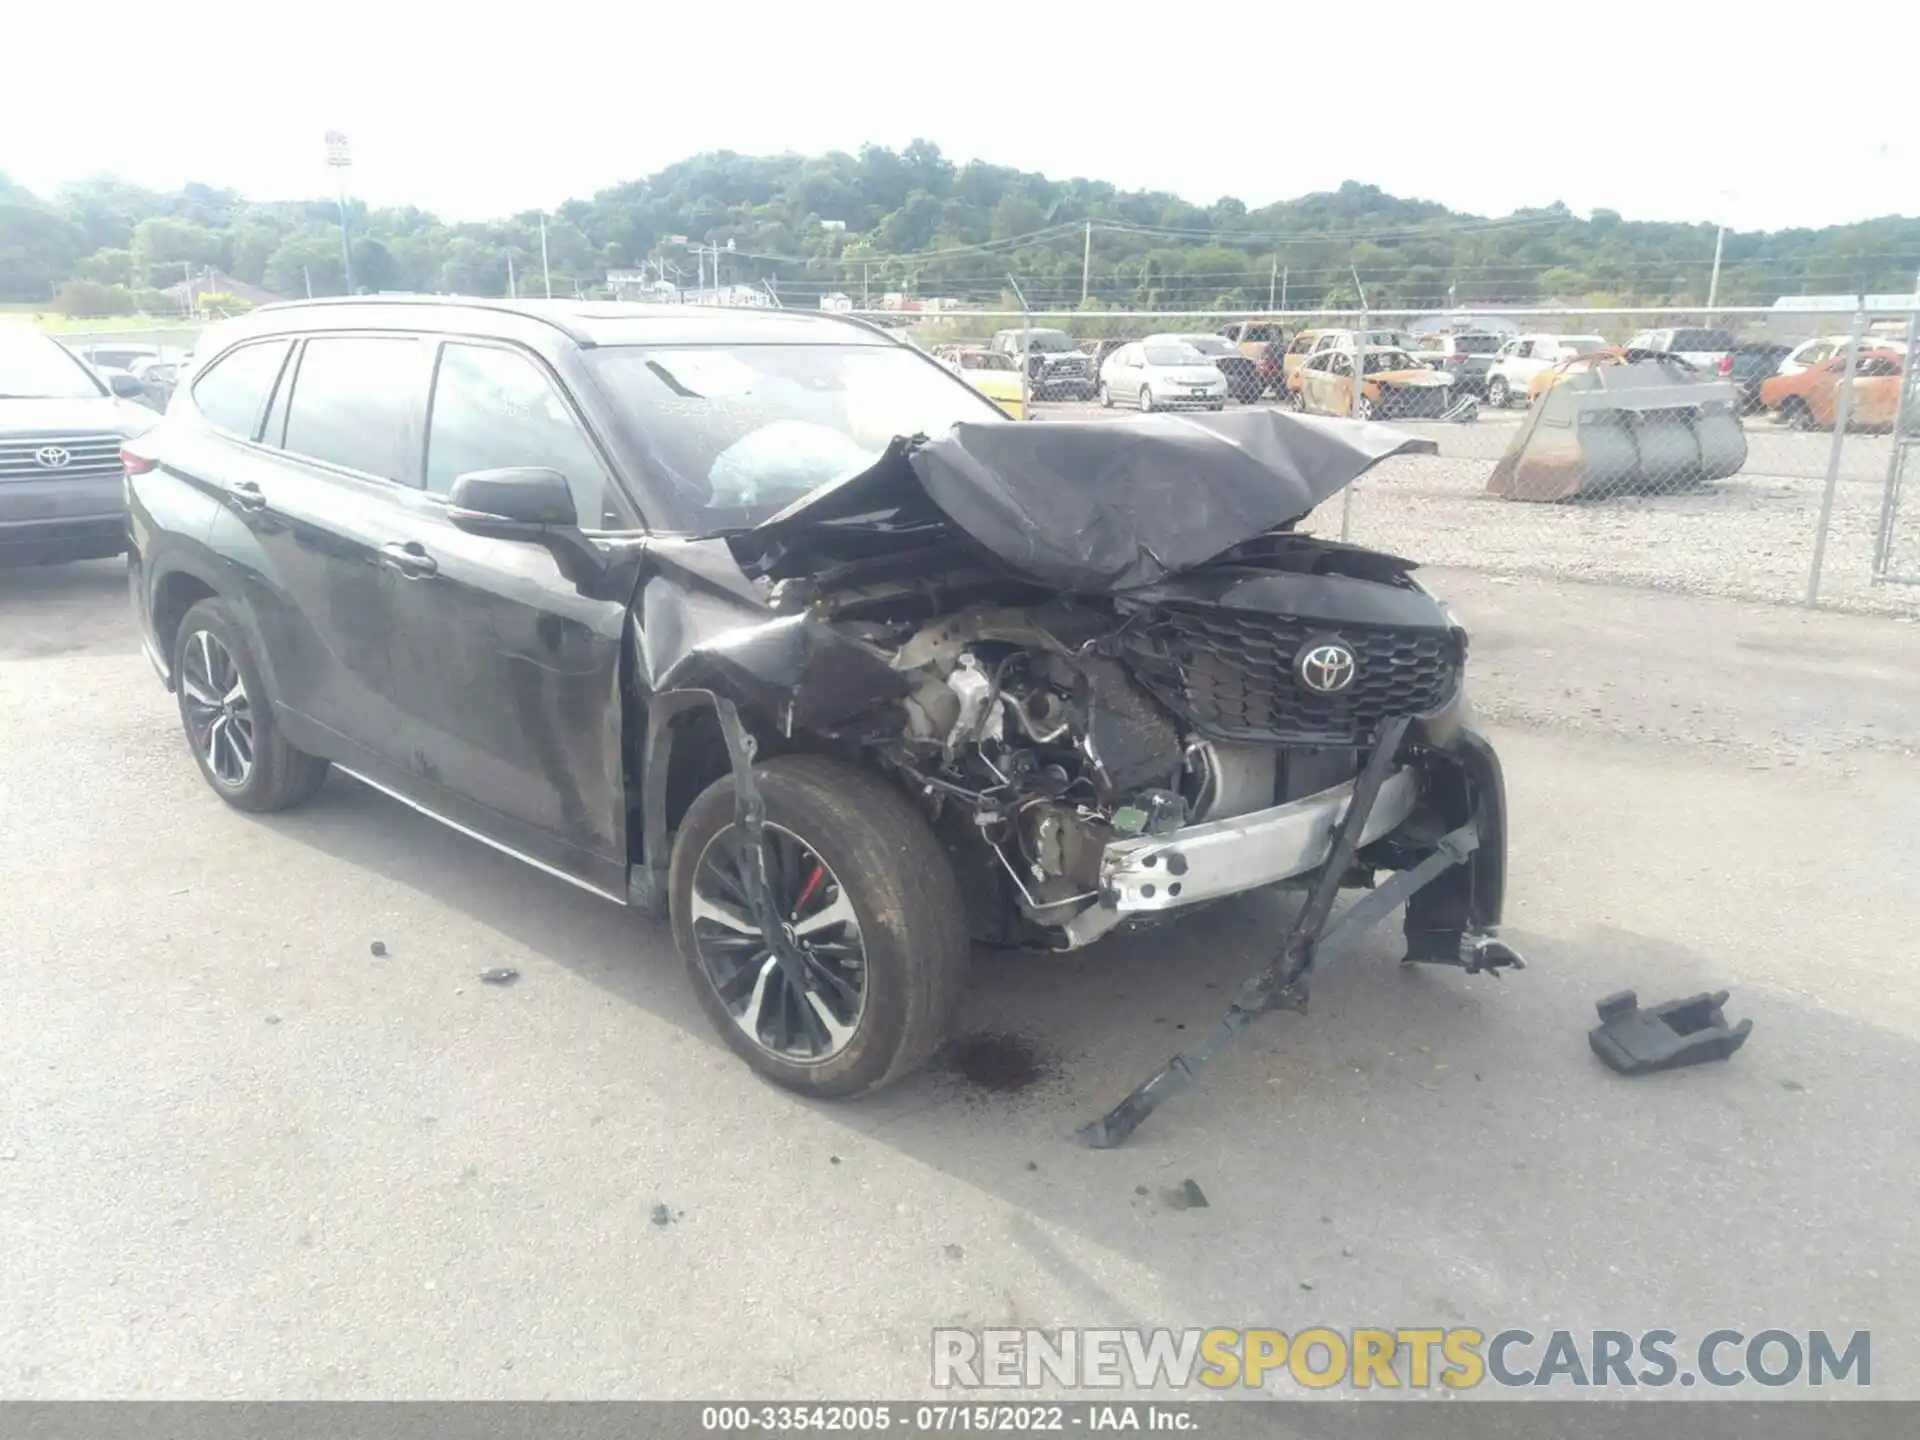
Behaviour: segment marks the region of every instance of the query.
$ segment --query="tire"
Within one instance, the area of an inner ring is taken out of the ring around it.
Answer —
[[[1113,404],[1111,393],[1107,384],[1103,380],[1098,388],[1098,398],[1100,405],[1104,408],[1112,408]]]
[[[794,1058],[749,1035],[723,1000],[702,954],[701,939],[726,941],[731,928],[695,915],[708,855],[723,863],[735,816],[734,783],[730,775],[712,785],[690,806],[676,838],[668,877],[672,927],[699,1002],[727,1044],[755,1071],[788,1089],[814,1098],[845,1098],[877,1090],[921,1067],[941,1045],[963,987],[970,951],[968,918],[950,862],[932,829],[901,793],[874,773],[823,756],[780,756],[755,769],[765,808],[770,853],[795,841],[833,877],[819,892],[831,897],[824,909],[850,904],[861,965],[862,998],[849,1037],[823,1059]],[[763,964],[756,953],[739,965],[739,975]],[[799,898],[805,905],[817,881],[810,877]],[[844,950],[847,931],[837,926]]]
[[[310,800],[325,778],[328,762],[295,748],[281,734],[244,629],[222,599],[198,601],[183,616],[174,647],[173,670],[177,703],[186,737],[202,774],[216,794],[233,807],[258,814],[286,809]],[[210,701],[218,701],[217,713],[210,713]]]
[[[1363,393],[1359,398],[1355,417],[1364,422],[1371,422],[1375,417],[1375,404]]]
[[[1487,394],[1488,402],[1492,407],[1500,409],[1509,408],[1511,397],[1511,389],[1504,376],[1494,376],[1489,380]]]
[[[1150,387],[1144,380],[1140,386],[1136,398],[1138,409],[1143,413],[1151,413],[1156,409]]]
[[[1209,403],[1208,409],[1213,412],[1222,412],[1225,408],[1225,402]]]
[[[1781,407],[1781,415],[1786,424],[1795,431],[1811,431],[1817,428],[1814,415],[1806,402],[1798,397],[1789,397]]]

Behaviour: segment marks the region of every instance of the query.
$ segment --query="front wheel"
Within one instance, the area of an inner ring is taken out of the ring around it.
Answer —
[[[767,886],[790,954],[777,958],[752,915],[739,841],[732,775],[711,785],[691,806],[676,837],[670,868],[671,922],[700,1004],[729,1046],[759,1073],[798,1093],[838,1099],[875,1090],[917,1069],[939,1047],[960,994],[969,955],[969,923],[949,859],[930,827],[898,790],[870,771],[819,756],[782,756],[755,769],[766,812],[762,843]]]
[[[1113,402],[1111,393],[1107,384],[1103,380],[1098,388],[1098,398],[1100,405],[1104,408],[1112,408]]]
[[[1511,392],[1507,380],[1500,376],[1495,376],[1488,382],[1488,402],[1495,408],[1503,409],[1508,408],[1511,398]]]
[[[1797,397],[1790,397],[1782,407],[1781,414],[1790,428],[1797,431],[1810,431],[1816,428],[1815,418],[1809,406],[1802,400]]]
[[[1364,422],[1373,420],[1375,416],[1375,409],[1374,402],[1364,394],[1359,398],[1354,417]]]
[[[234,807],[255,813],[286,809],[310,799],[325,778],[327,762],[295,748],[282,735],[242,627],[220,599],[206,599],[192,606],[182,619],[174,647],[174,680],[179,710],[190,747],[205,779],[220,797]]]
[[[1143,413],[1151,413],[1155,408],[1155,402],[1150,388],[1144,381],[1138,390],[1137,399],[1138,409]]]

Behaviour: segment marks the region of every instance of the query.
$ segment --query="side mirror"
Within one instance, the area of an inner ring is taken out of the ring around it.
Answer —
[[[529,541],[547,547],[565,578],[583,588],[599,578],[608,568],[607,556],[580,531],[574,496],[563,474],[544,467],[512,467],[468,472],[456,478],[449,494],[449,521],[461,531],[490,538]]]
[[[111,393],[118,398],[129,399],[141,399],[145,397],[145,388],[140,380],[131,374],[123,371],[116,371],[106,377]]]

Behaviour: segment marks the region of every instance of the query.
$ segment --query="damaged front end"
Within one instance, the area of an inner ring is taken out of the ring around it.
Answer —
[[[900,441],[877,463],[727,542],[769,614],[660,658],[659,680],[730,694],[780,744],[824,747],[882,770],[916,798],[956,868],[977,940],[1064,950],[1225,897],[1288,883],[1311,887],[1312,935],[1289,934],[1264,993],[1298,1003],[1336,891],[1388,877],[1379,911],[1406,902],[1407,959],[1482,969],[1510,962],[1494,940],[1504,893],[1505,805],[1499,762],[1473,726],[1463,684],[1468,638],[1404,560],[1295,532],[1295,521],[1382,458],[1429,445],[1386,429],[1255,410],[1205,418],[1030,426],[962,425],[941,439]],[[675,590],[642,625],[652,636],[697,630],[671,613],[687,601]]]

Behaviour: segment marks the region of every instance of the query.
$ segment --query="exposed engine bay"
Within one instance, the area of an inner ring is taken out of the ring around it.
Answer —
[[[703,654],[794,743],[808,733],[886,771],[917,796],[963,877],[977,939],[1065,949],[1204,900],[1297,878],[1317,869],[1368,748],[1390,717],[1415,719],[1418,751],[1388,779],[1369,840],[1383,857],[1418,834],[1437,836],[1498,795],[1490,751],[1461,746],[1466,635],[1401,559],[1292,530],[1333,460],[1355,474],[1380,456],[1425,443],[1373,426],[1358,448],[1348,426],[1326,432],[1295,416],[1254,412],[1160,426],[965,427],[940,442],[902,442],[887,459],[731,542],[743,569],[779,619],[717,639]],[[1499,869],[1480,864],[1443,915],[1432,897],[1409,920],[1410,945],[1446,949],[1498,907]],[[1260,448],[1303,438],[1328,450],[1306,479],[1286,468],[1299,457]],[[1106,494],[1089,488],[1084,470],[1105,468]]]

